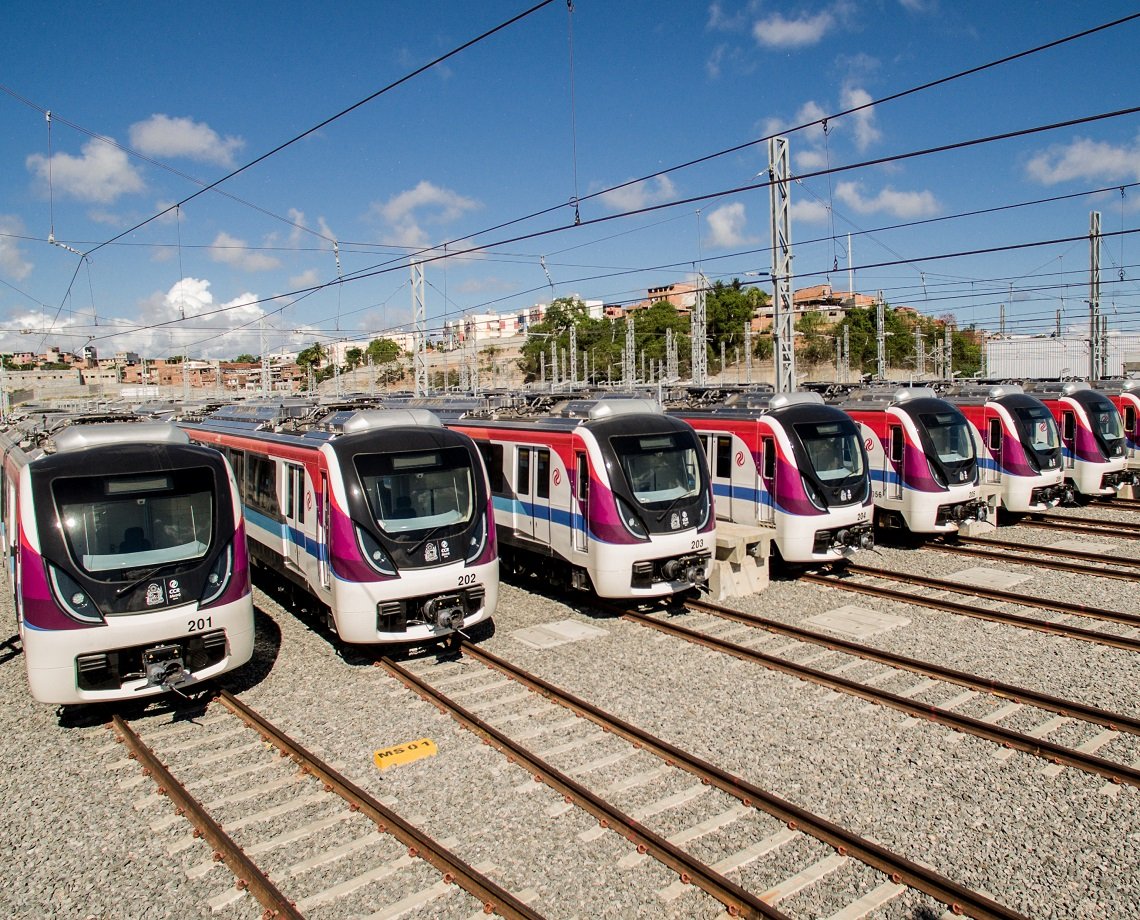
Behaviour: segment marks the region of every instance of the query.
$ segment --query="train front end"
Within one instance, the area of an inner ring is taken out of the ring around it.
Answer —
[[[621,598],[660,597],[690,589],[709,579],[716,541],[711,480],[703,452],[693,429],[686,423],[659,412],[606,416],[598,414],[586,427],[595,439],[600,456],[594,458],[594,469],[606,473],[591,485],[590,529],[598,544],[591,571],[595,591],[600,597]]]
[[[17,612],[32,696],[45,703],[67,704],[132,699],[186,688],[242,665],[253,656],[254,626],[244,529],[234,481],[225,460],[216,451],[187,443],[186,435],[169,425],[115,424],[72,427],[58,436],[55,450],[21,470],[18,556],[15,567]]]
[[[432,413],[420,412],[415,424],[353,434],[351,429],[322,449],[332,452],[341,482],[334,490],[329,548],[333,584],[335,625],[341,640],[354,643],[415,642],[441,638],[492,618],[497,605],[499,568],[494,522],[485,469],[474,443],[466,435],[444,428]],[[359,413],[361,429],[381,423],[381,413]]]

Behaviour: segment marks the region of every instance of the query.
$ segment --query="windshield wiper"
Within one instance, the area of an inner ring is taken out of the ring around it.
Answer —
[[[412,555],[431,538],[435,535],[442,529],[444,525],[439,525],[430,529],[410,548],[406,550],[406,554],[410,557]]]
[[[153,568],[145,575],[134,580],[125,586],[116,590],[115,596],[120,597],[136,588],[140,585],[152,579],[164,570],[174,566],[182,565],[189,560],[173,560],[161,564]]]
[[[683,494],[674,499],[657,515],[656,520],[659,524],[663,520],[666,515],[670,512],[684,499],[693,497]]]

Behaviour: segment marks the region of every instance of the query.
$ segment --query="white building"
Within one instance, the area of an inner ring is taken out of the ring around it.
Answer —
[[[1042,335],[997,337],[987,339],[985,349],[986,357],[985,376],[992,378],[1022,379],[1072,377],[1087,378],[1090,374],[1090,347],[1088,338],[1070,335],[1060,337]],[[1105,339],[1107,361],[1106,376],[1113,377],[1125,375],[1125,365],[1140,362],[1140,334],[1109,332]]]

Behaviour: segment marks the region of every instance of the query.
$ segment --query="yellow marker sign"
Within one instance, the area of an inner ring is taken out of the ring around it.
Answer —
[[[373,759],[376,766],[382,770],[392,766],[409,763],[425,757],[435,756],[438,752],[438,748],[430,738],[423,738],[416,741],[398,745],[375,751]]]

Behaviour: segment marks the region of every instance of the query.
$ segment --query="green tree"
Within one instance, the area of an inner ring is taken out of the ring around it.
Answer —
[[[364,353],[362,349],[355,347],[351,347],[346,350],[345,355],[346,368],[351,371],[363,363]]]
[[[303,368],[319,368],[326,357],[325,349],[318,342],[302,350],[298,355],[296,359],[296,363]]]
[[[256,363],[261,359],[246,353],[243,353],[232,360],[236,363]]]
[[[390,363],[398,360],[402,353],[398,344],[390,339],[379,338],[371,341],[365,351],[365,355],[371,357],[374,364],[379,365]]]

